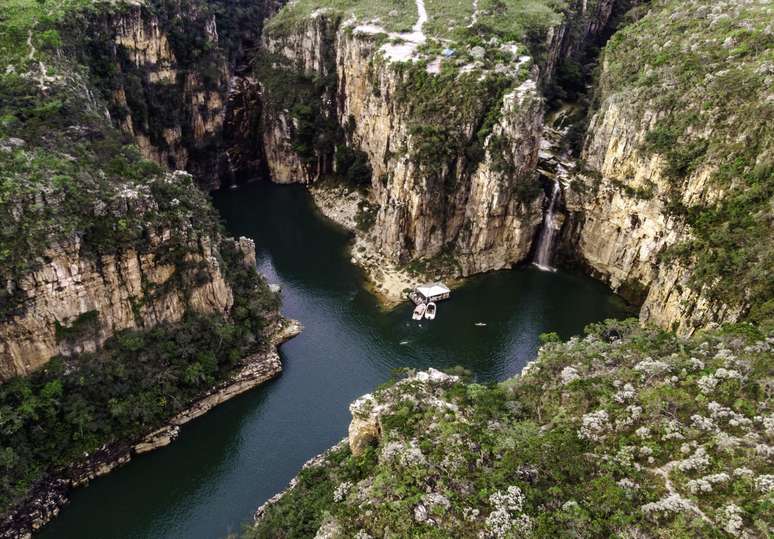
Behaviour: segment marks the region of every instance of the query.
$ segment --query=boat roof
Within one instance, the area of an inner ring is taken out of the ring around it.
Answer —
[[[438,282],[432,283],[425,284],[418,286],[416,290],[421,294],[426,297],[431,297],[443,294],[450,293],[450,289],[442,283]]]

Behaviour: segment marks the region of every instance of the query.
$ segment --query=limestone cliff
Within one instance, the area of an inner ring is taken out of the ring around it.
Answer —
[[[542,116],[542,106],[533,78],[528,78],[501,97],[489,95],[483,82],[480,92],[467,87],[469,80],[445,83],[460,85],[477,97],[483,97],[481,105],[461,110],[456,123],[447,127],[466,143],[457,146],[449,139],[430,140],[420,129],[425,120],[414,111],[419,106],[406,89],[415,73],[403,75],[390,63],[371,62],[377,44],[362,36],[345,32],[340,35],[337,59],[338,80],[343,81],[338,90],[338,115],[354,126],[350,136],[352,143],[366,153],[373,172],[372,197],[378,207],[373,236],[376,248],[396,264],[419,258],[436,256],[447,250],[452,252],[462,275],[506,267],[526,257],[540,217],[541,198],[536,187],[520,198],[521,184],[537,182],[532,173],[536,164]],[[474,143],[484,117],[492,111],[498,119],[481,145],[482,154],[472,158],[465,150]]]
[[[490,38],[486,47],[466,47],[446,53],[447,58],[421,48],[434,37],[422,33],[421,16],[412,34],[389,32],[377,24],[348,18],[332,10],[318,10],[298,22],[270,25],[264,34],[265,68],[258,77],[264,85],[264,143],[269,171],[274,182],[312,182],[335,169],[339,173],[343,145],[360,153],[370,168],[370,204],[378,208],[369,237],[375,249],[394,265],[447,254],[451,272],[463,275],[507,267],[527,258],[541,219],[543,196],[535,171],[542,130],[543,106],[539,88],[542,79],[550,78],[558,59],[605,27],[613,2],[581,4],[557,21],[544,37],[549,51],[543,63],[535,63],[526,45]],[[293,81],[305,89],[288,94],[288,86],[280,83]],[[307,133],[315,129],[317,138]]]
[[[106,93],[111,92],[110,112],[114,122],[135,140],[143,155],[173,169],[186,169],[217,186],[219,163],[203,152],[215,151],[220,142],[224,120],[229,74],[225,56],[219,51],[217,26],[214,15],[208,14],[195,4],[191,4],[185,14],[162,12],[150,2],[142,2],[106,14],[89,22],[90,30],[94,33],[86,50],[91,53],[84,63],[92,66],[98,76],[105,78]],[[171,35],[171,17],[182,17],[190,30],[199,36],[191,42],[209,52],[185,50],[180,35]]]
[[[0,324],[0,379],[27,374],[39,368],[55,355],[65,356],[98,349],[104,341],[120,330],[151,328],[162,323],[176,322],[189,312],[227,314],[233,303],[232,289],[225,277],[218,236],[188,225],[188,228],[148,227],[146,240],[103,252],[77,234],[49,244],[29,271],[13,276],[6,275],[5,288],[13,293]],[[94,201],[94,208],[80,208],[86,215],[93,211],[109,215],[111,220],[120,222],[128,215],[150,220],[159,211],[159,203],[148,190],[125,189],[111,207],[105,208],[100,201]],[[180,184],[182,189],[195,189],[188,174],[180,172],[168,176],[166,181]],[[254,248],[248,239],[236,243],[245,257],[254,261]],[[175,198],[171,204],[181,210],[186,204]],[[50,211],[56,211],[57,203],[49,201]]]
[[[162,322],[177,322],[190,310],[202,313],[226,313],[233,303],[232,290],[226,282],[218,258],[218,251],[208,236],[197,238],[189,244],[182,266],[162,259],[162,254],[173,232],[165,229],[160,236],[152,236],[150,248],[144,252],[132,249],[94,258],[84,255],[80,242],[53,246],[43,255],[47,262],[15,283],[24,299],[14,315],[0,321],[0,379],[27,374],[44,365],[52,356],[94,351],[115,332],[126,329],[150,328]]]
[[[575,253],[592,273],[642,304],[641,320],[688,334],[711,323],[734,321],[746,316],[761,320],[769,310],[772,283],[768,268],[771,259],[770,204],[773,181],[771,158],[774,138],[768,121],[774,111],[770,91],[772,67],[764,50],[774,43],[770,23],[771,10],[761,5],[695,1],[683,6],[668,2],[655,2],[641,19],[615,35],[605,51],[596,92],[597,105],[590,122],[581,158],[584,170],[570,181],[565,191],[569,222],[565,228],[564,249]]]
[[[625,2],[614,0],[575,0],[571,8],[572,15],[559,24],[550,28],[548,32],[546,57],[544,61],[543,78],[544,83],[549,83],[561,62],[591,44],[600,43],[609,30],[608,26],[615,10],[622,11],[623,4],[632,5],[637,4],[637,0]]]
[[[570,186],[565,192],[567,208],[571,218],[567,231],[574,250],[596,277],[601,279],[634,302],[642,303],[641,320],[688,334],[707,323],[734,320],[740,315],[740,309],[709,300],[687,284],[691,269],[682,264],[674,262],[662,263],[659,258],[667,248],[687,238],[691,232],[683,219],[670,213],[666,201],[673,188],[670,180],[663,175],[663,159],[657,155],[648,155],[641,151],[647,133],[657,120],[657,112],[647,112],[641,120],[626,113],[628,103],[611,96],[592,119],[583,158],[591,173],[574,177]],[[686,180],[681,196],[682,203],[689,204],[720,196],[708,185],[709,169],[702,168]]]

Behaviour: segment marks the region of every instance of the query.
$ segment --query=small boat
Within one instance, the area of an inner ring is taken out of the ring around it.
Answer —
[[[428,303],[424,314],[425,318],[429,320],[434,320],[436,315],[436,304],[433,302],[429,302],[431,303]]]
[[[484,327],[488,324],[481,322],[476,322],[478,323],[473,324],[478,327]]]
[[[427,306],[423,303],[419,303],[415,308],[413,312],[412,319],[415,320],[420,320],[423,318]]]

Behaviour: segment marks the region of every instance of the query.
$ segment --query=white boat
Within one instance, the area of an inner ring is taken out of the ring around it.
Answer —
[[[415,308],[413,312],[412,319],[415,320],[420,320],[423,318],[427,306],[423,303],[419,303]]]
[[[478,327],[484,327],[488,324],[481,322],[476,322],[478,323],[473,324]]]
[[[431,303],[428,303],[424,314],[425,318],[429,320],[434,320],[434,319],[436,315],[436,304],[433,302],[429,302]]]

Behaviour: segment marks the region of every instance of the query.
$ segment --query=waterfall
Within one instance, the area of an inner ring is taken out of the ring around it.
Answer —
[[[230,181],[230,189],[237,189],[236,177],[234,169],[230,155],[228,152],[225,152],[228,169],[229,173]]]
[[[548,208],[544,216],[543,225],[536,252],[534,264],[543,271],[556,271],[551,265],[552,248],[557,229],[554,222],[555,207],[561,192],[560,182],[555,179]]]

